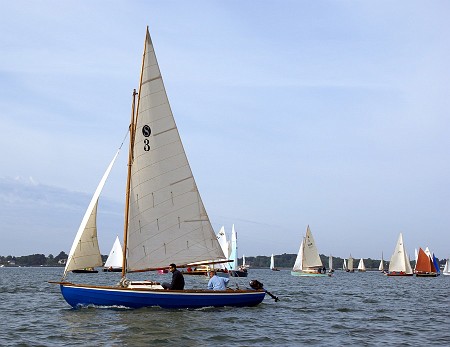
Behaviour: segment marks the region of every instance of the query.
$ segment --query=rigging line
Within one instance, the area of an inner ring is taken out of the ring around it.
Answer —
[[[130,132],[130,129],[128,128],[124,137],[120,146],[119,145],[119,150],[122,148],[123,144],[124,144],[129,132]]]

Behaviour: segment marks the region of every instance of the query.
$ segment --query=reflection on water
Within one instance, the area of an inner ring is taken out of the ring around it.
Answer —
[[[355,273],[351,274],[337,271],[333,277],[306,278],[291,276],[289,270],[276,272],[265,270],[250,269],[249,278],[231,278],[232,283],[244,288],[252,278],[264,283],[266,289],[279,297],[280,301],[275,303],[268,295],[260,306],[249,308],[214,308],[171,310],[156,308],[148,308],[136,310],[121,308],[87,308],[74,310],[64,301],[57,286],[48,284],[47,280],[59,280],[62,268],[0,268],[0,310],[4,326],[9,328],[0,330],[1,345],[15,346],[19,344],[53,346],[68,345],[123,346],[173,345],[194,346],[229,345],[233,346],[352,345],[378,346],[393,345],[417,346],[433,336],[433,344],[447,345],[450,338],[448,331],[450,301],[448,297],[450,286],[450,277],[442,276],[437,278],[387,277],[377,272]],[[114,273],[70,275],[72,281],[105,284],[117,283],[121,274]],[[186,287],[191,288],[206,288],[207,277],[186,276]],[[144,278],[166,282],[171,276],[144,274]]]

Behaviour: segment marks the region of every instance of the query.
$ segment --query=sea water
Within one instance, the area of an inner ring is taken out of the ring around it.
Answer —
[[[281,299],[277,303],[268,295],[258,307],[238,308],[227,307],[223,308],[183,309],[172,310],[157,308],[134,309],[116,308],[94,308],[72,309],[61,296],[59,286],[46,283],[52,280],[59,280],[62,273],[62,268],[43,268],[0,268],[0,346],[165,346],[343,346],[347,345],[366,346],[414,346],[431,343],[438,346],[450,345],[450,276],[441,276],[437,278],[387,277],[378,272],[350,273],[338,271],[331,277],[303,277],[291,276],[289,270],[273,271],[262,269],[249,269],[249,278],[230,278],[231,286],[248,287],[249,280],[256,279],[264,283],[265,289]],[[101,273],[95,274],[71,274],[70,280],[82,283],[115,284],[120,278],[120,273]],[[185,276],[187,288],[206,288],[207,277]],[[140,278],[170,281],[170,275],[139,274]]]

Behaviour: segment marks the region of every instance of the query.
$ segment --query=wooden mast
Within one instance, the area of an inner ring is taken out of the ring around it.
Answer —
[[[124,222],[124,240],[122,268],[122,277],[125,277],[126,269],[126,264],[127,242],[128,233],[129,207],[130,188],[131,180],[131,168],[133,160],[133,153],[134,133],[135,111],[135,98],[137,94],[135,88],[133,91],[132,109],[131,114],[131,119],[129,128],[130,134],[129,154],[128,163],[127,179],[126,188],[125,215]]]
[[[134,147],[135,135],[137,120],[137,116],[139,109],[139,105],[140,97],[138,98],[137,107],[135,111],[135,103],[136,95],[140,96],[142,84],[144,65],[146,53],[147,41],[149,34],[148,27],[147,25],[146,31],[146,35],[143,54],[140,77],[139,87],[139,91],[137,94],[135,88],[133,92],[132,108],[130,126],[129,125],[130,137],[129,153],[128,166],[126,192],[125,212],[124,225],[124,246],[123,251],[122,274],[122,278],[126,277],[125,276],[126,270],[126,264],[128,233],[129,209],[130,194],[131,176],[131,170],[132,164],[134,160]]]

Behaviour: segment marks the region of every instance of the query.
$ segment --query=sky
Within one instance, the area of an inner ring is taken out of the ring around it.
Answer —
[[[0,0],[0,170],[0,255],[57,254],[62,250],[68,253],[88,203],[109,162],[125,138],[130,117],[132,92],[138,85],[146,25],[150,31],[172,109],[196,182],[216,233],[222,225],[229,234],[235,224],[240,256],[296,253],[309,224],[320,254],[359,258],[390,259],[400,231],[411,259],[415,248],[428,247],[440,258],[450,257],[450,115],[450,26],[448,1],[247,1],[48,1]],[[127,150],[127,140],[100,199],[98,233],[102,254],[108,254],[116,235],[122,236]]]

